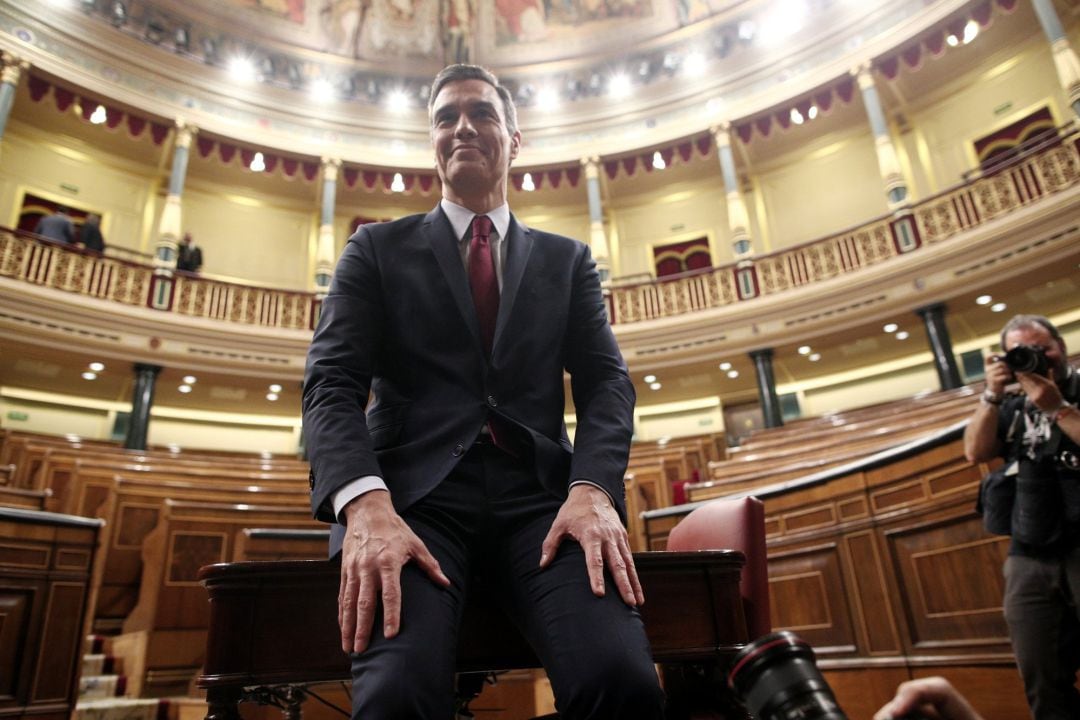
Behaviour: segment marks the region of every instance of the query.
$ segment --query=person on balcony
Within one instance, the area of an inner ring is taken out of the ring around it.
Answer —
[[[965,456],[972,462],[986,462],[998,456],[1005,458],[1004,475],[1009,492],[984,498],[984,513],[1009,518],[1010,548],[1004,568],[1005,586],[1003,606],[1012,644],[1033,717],[1037,720],[1074,720],[1080,717],[1080,695],[1075,686],[1080,649],[1080,612],[1077,601],[1080,596],[1080,416],[1076,404],[1080,397],[1080,375],[1068,364],[1065,343],[1056,327],[1046,317],[1020,314],[1005,324],[1000,336],[1005,356],[991,355],[986,361],[986,390],[964,434]],[[1019,392],[1006,394],[1006,387],[1017,382]]]
[[[201,249],[197,246],[193,244],[191,233],[187,232],[183,235],[181,243],[178,247],[177,269],[189,272],[198,273],[203,263]]]
[[[42,216],[35,227],[34,233],[53,241],[65,244],[71,244],[75,241],[74,226],[67,207],[62,205],[57,207],[52,214]]]
[[[354,719],[453,718],[453,687],[458,629],[466,596],[480,575],[488,593],[507,610],[548,670],[560,716],[569,720],[626,720],[663,718],[663,701],[638,607],[644,600],[626,533],[623,477],[629,455],[635,393],[605,312],[597,266],[582,242],[526,227],[511,214],[507,201],[508,172],[522,145],[511,95],[490,72],[475,65],[452,65],[436,76],[429,99],[430,132],[444,197],[429,214],[364,225],[349,240],[339,260],[308,355],[303,402],[314,515],[332,525],[331,552],[342,557],[339,615],[343,649],[352,657]],[[569,373],[577,417],[576,448],[571,448],[564,423],[564,371]]]
[[[79,236],[78,243],[88,250],[99,254],[104,252],[105,242],[100,227],[100,223],[101,219],[99,215],[91,213],[84,220]]]

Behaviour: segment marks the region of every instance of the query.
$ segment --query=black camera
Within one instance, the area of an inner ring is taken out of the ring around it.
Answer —
[[[827,683],[816,666],[814,653],[810,646],[789,630],[763,636],[741,650],[735,658],[728,679],[729,685],[756,720],[848,720]],[[919,714],[909,714],[899,720],[928,720]]]
[[[1049,363],[1044,349],[1040,347],[1020,344],[1014,347],[1005,353],[1003,359],[1006,364],[1014,373],[1019,372],[1032,373],[1042,376],[1046,375],[1049,367]]]

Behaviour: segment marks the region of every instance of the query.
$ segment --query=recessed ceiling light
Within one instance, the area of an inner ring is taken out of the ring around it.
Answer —
[[[908,339],[910,335],[908,331],[901,331],[896,333],[895,337],[899,340],[904,340]]]
[[[197,377],[190,375],[186,375],[188,376],[184,376],[182,380],[184,384],[191,385],[195,384],[197,381]]]
[[[652,382],[649,386],[653,391],[661,389],[662,386],[660,382]]]
[[[309,90],[311,97],[317,102],[328,102],[334,99],[334,88],[330,81],[325,78],[317,78],[312,83]]]
[[[178,387],[178,391],[185,394],[192,392],[192,386],[189,384],[182,384]]]
[[[732,369],[727,372],[727,377],[733,379],[739,377],[739,372],[736,370]]]
[[[608,90],[612,98],[621,99],[629,96],[632,88],[629,76],[621,73],[610,76]]]
[[[975,304],[982,306],[990,304],[992,301],[992,296],[985,294],[978,296],[975,300]]]
[[[236,80],[242,82],[251,82],[255,80],[257,71],[254,62],[249,58],[242,56],[235,56],[228,62],[228,68],[231,76]]]
[[[721,371],[726,371],[731,369],[732,365],[730,362],[723,362],[719,364],[719,369],[723,370]]]
[[[408,109],[409,103],[409,97],[404,91],[399,89],[391,92],[388,96],[386,102],[388,107],[392,112],[399,113]]]
[[[657,377],[653,374],[649,374],[644,377],[644,382],[649,383],[653,383],[657,381]]]
[[[81,375],[83,379],[88,380],[93,380],[97,378],[97,373],[89,371],[85,371]]]
[[[282,390],[282,386],[276,383],[269,386],[269,391],[272,393],[280,393]]]
[[[97,372],[101,372],[105,369],[105,365],[100,362],[93,362],[88,365],[90,371]]]
[[[1005,310],[1008,306],[1003,302],[999,302],[994,304],[990,307],[991,312],[999,313]]]
[[[883,326],[883,331],[887,333],[893,333],[897,331],[899,327],[897,323],[888,323]]]
[[[811,347],[807,345],[798,347],[798,353],[801,355],[808,355],[811,351]]]
[[[278,400],[279,397],[277,393],[271,392],[266,394],[266,399],[270,401],[274,401]]]
[[[820,360],[821,358],[821,354],[816,352],[809,355],[808,358],[811,362],[816,362]]]

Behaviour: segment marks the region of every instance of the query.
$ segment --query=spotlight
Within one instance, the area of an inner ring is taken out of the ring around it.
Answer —
[[[191,375],[187,375],[182,378],[183,384],[193,385],[197,382],[197,378]]]
[[[798,354],[803,355],[808,355],[811,351],[811,347],[807,345],[798,347]]]
[[[100,362],[91,362],[88,366],[90,371],[97,372],[101,372],[105,370],[105,365]]]
[[[177,387],[180,393],[187,394],[192,392],[192,387],[187,384],[183,384]]]
[[[690,77],[697,77],[703,75],[706,67],[706,60],[704,55],[699,52],[693,52],[685,58],[683,65],[683,70],[686,75]]]
[[[792,108],[790,112],[790,116],[791,122],[797,125],[803,124],[804,118],[801,112],[796,108]]]
[[[395,113],[401,113],[407,110],[409,106],[409,99],[403,90],[398,89],[391,92],[387,98],[387,105],[388,109]]]
[[[283,389],[281,385],[276,383],[269,386],[269,392],[276,393],[280,393]]]
[[[652,165],[654,169],[662,170],[666,168],[666,163],[663,158],[659,151],[655,151],[652,158]]]
[[[657,381],[657,377],[653,374],[649,374],[651,375],[646,375],[644,378],[644,382],[651,384],[652,383]]]
[[[609,94],[616,99],[621,99],[629,96],[631,89],[631,84],[628,76],[621,73],[617,73],[610,78],[609,83]]]
[[[811,105],[808,111],[808,118],[813,121],[818,115],[819,111],[817,106],[816,105]]]
[[[230,59],[228,67],[229,72],[234,79],[240,82],[253,82],[256,78],[256,67],[250,58],[238,55]]]
[[[93,380],[97,378],[97,374],[91,371],[86,371],[81,374],[82,378],[86,380]]]
[[[394,192],[404,192],[405,187],[402,174],[399,172],[394,174],[390,189]]]
[[[999,302],[991,305],[990,310],[993,312],[998,313],[1002,312],[1008,307],[1004,302]]]
[[[982,306],[990,304],[992,301],[992,295],[985,294],[977,297],[975,301],[976,304]]]
[[[898,329],[898,323],[888,323],[883,326],[883,331],[886,333],[895,333]]]
[[[719,364],[719,369],[723,371],[727,371],[731,369],[733,365],[729,362],[723,362]]]
[[[253,172],[260,173],[265,171],[265,159],[262,152],[256,152],[248,168]]]
[[[334,90],[332,84],[326,78],[318,78],[313,81],[309,91],[312,98],[317,102],[328,102],[332,100],[334,96]]]
[[[92,124],[99,125],[105,123],[107,119],[107,112],[103,105],[98,105],[90,116],[89,120]]]
[[[218,60],[218,45],[216,40],[210,37],[203,37],[200,43],[202,51],[204,63],[214,65]]]
[[[811,362],[815,362],[819,361],[822,357],[820,353],[815,353],[809,354],[808,358]]]
[[[650,389],[654,390],[655,391],[659,390],[662,388],[662,384],[659,382],[654,382],[649,385]]]
[[[896,333],[895,338],[902,341],[907,339],[911,336],[908,331],[900,331]]]
[[[178,27],[174,34],[174,50],[177,52],[188,52],[190,45],[190,31],[185,27]]]
[[[527,192],[531,192],[535,190],[535,185],[531,173],[526,172],[523,177],[522,186],[522,190]]]
[[[973,41],[979,32],[979,25],[973,20],[969,20],[964,27],[962,41],[965,45]]]
[[[736,370],[732,369],[727,372],[727,377],[731,379],[735,379],[739,377],[739,372]]]
[[[559,97],[554,88],[547,86],[542,88],[537,92],[536,101],[536,106],[543,110],[550,110],[559,104]]]
[[[112,24],[117,27],[125,24],[128,18],[128,13],[126,3],[121,0],[114,0],[112,4],[110,12]]]

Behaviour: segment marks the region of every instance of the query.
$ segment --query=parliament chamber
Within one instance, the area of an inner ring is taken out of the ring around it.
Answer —
[[[673,717],[743,717],[723,682],[733,653],[767,629],[794,631],[813,646],[820,667],[849,718],[870,718],[904,679],[945,675],[987,720],[1028,717],[1001,607],[1008,538],[986,533],[974,505],[987,464],[966,461],[960,437],[983,389],[983,357],[999,350],[1000,327],[1017,312],[1049,316],[1073,353],[1080,351],[1080,5],[1074,0],[564,0],[516,3],[431,0],[0,0],[0,716],[91,720],[225,720],[273,716],[332,718],[348,705],[348,664],[333,645],[336,568],[326,560],[328,526],[312,519],[300,402],[305,356],[337,258],[358,226],[430,211],[440,199],[425,110],[432,77],[448,62],[471,61],[494,69],[517,103],[524,145],[510,172],[509,204],[519,222],[586,241],[600,270],[607,313],[638,396],[625,483],[629,535],[647,591],[645,621]],[[554,712],[549,684],[524,642],[482,598],[471,599],[458,660],[462,671],[485,673],[470,711],[478,718],[513,720]],[[201,268],[178,269],[185,234],[202,250]],[[64,215],[71,241],[43,235],[41,219]],[[742,537],[708,515],[736,510]],[[577,422],[567,377],[566,424],[572,439]],[[99,221],[103,251],[79,240]]]

